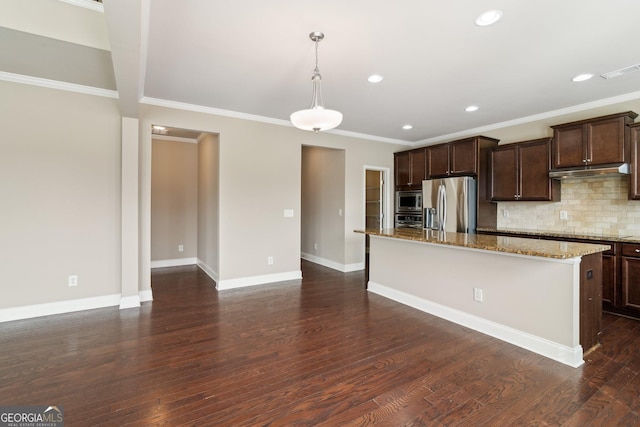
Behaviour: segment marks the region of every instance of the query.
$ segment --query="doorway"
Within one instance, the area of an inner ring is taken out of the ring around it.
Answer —
[[[364,191],[365,195],[365,205],[364,209],[365,219],[364,223],[366,228],[381,229],[389,227],[388,222],[388,209],[387,180],[387,176],[389,172],[387,168],[380,168],[365,166],[365,187]]]
[[[218,174],[219,166],[219,136],[212,133],[175,128],[162,127],[163,133],[156,133],[157,125],[152,132],[151,148],[150,268],[172,267],[196,264],[217,282],[218,278],[219,258],[218,206],[219,190]]]

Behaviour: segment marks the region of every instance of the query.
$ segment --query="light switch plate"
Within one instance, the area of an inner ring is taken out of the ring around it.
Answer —
[[[294,215],[294,210],[292,209],[285,209],[284,212],[284,217],[293,217]]]

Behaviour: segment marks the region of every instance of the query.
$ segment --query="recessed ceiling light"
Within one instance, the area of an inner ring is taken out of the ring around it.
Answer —
[[[409,124],[407,124],[403,126],[402,129],[407,130],[409,130],[413,128],[413,126]]]
[[[368,77],[368,81],[371,83],[378,83],[382,81],[384,77],[378,74],[373,74]]]
[[[472,112],[477,111],[479,107],[474,105],[472,105],[465,108],[466,113],[467,112]]]
[[[500,20],[503,14],[501,10],[490,10],[481,14],[475,21],[476,25],[481,26],[488,26],[493,24]]]
[[[588,80],[592,78],[593,76],[593,74],[587,73],[583,74],[578,75],[571,80],[574,82],[580,82]]]

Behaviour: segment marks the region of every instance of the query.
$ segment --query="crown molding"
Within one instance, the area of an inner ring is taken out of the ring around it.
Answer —
[[[151,105],[163,107],[203,113],[246,120],[254,121],[282,126],[293,127],[290,121],[255,115],[233,111],[198,105],[172,101],[148,97],[143,97],[140,101],[141,104]],[[411,142],[347,131],[336,129],[321,132],[368,140],[394,144],[403,145],[410,145]]]
[[[0,71],[0,80],[17,83],[43,87],[60,90],[81,93],[91,95],[118,99],[119,97],[116,91],[88,86],[81,85],[65,82],[11,73]]]
[[[416,146],[441,142],[468,136],[481,134],[490,131],[537,121],[549,119],[554,117],[588,110],[634,100],[640,99],[640,91],[630,93],[594,101],[573,106],[524,117],[479,127],[449,134],[430,138],[410,143],[410,145]]]

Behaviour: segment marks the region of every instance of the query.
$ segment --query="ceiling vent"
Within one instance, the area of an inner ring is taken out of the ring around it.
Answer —
[[[617,70],[602,74],[601,77],[605,79],[609,79],[617,77],[634,72],[639,71],[640,71],[640,64],[637,64]]]

